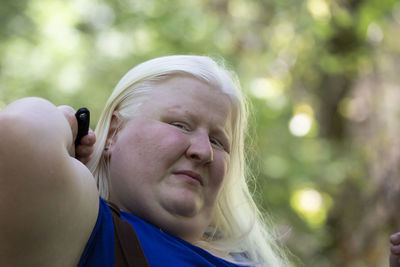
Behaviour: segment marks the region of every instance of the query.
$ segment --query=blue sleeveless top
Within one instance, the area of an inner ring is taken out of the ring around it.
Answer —
[[[121,218],[129,222],[135,230],[147,260],[151,267],[166,266],[178,266],[182,267],[187,266],[240,266],[217,257],[211,254],[205,250],[163,231],[149,223],[129,213],[121,211]],[[100,197],[99,211],[97,220],[94,228],[79,262],[78,267],[110,267],[114,266],[114,232],[112,216],[111,212],[106,202]]]

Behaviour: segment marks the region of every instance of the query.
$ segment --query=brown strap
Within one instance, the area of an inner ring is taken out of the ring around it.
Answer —
[[[115,240],[114,253],[114,257],[115,267],[132,267],[136,266],[141,267],[148,267],[149,265],[144,254],[137,236],[135,231],[131,224],[120,217],[120,209],[114,204],[108,201],[108,204],[111,210],[114,224],[114,236]]]

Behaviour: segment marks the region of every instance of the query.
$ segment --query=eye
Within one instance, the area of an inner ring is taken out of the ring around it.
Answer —
[[[212,146],[220,150],[224,151],[229,154],[230,154],[230,146],[229,146],[227,141],[223,138],[210,137],[209,139]]]
[[[179,122],[174,122],[169,124],[171,124],[171,125],[176,127],[182,130],[186,131],[190,131],[189,125],[188,127],[186,124]]]
[[[225,149],[224,148],[224,147],[223,143],[218,140],[218,139],[211,137],[210,138],[210,143],[215,146],[219,148]]]

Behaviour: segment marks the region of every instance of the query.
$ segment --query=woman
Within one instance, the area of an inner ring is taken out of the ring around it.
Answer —
[[[28,264],[40,266],[112,266],[114,250],[112,240],[113,229],[110,210],[103,199],[113,202],[122,210],[121,217],[130,223],[136,231],[149,266],[233,266],[237,265],[260,266],[285,266],[289,265],[262,221],[260,214],[249,193],[245,178],[244,135],[247,114],[243,96],[231,74],[208,57],[190,56],[171,56],[154,59],[141,64],[129,71],[117,85],[107,103],[95,131],[98,141],[91,152],[94,137],[91,133],[77,150],[78,158],[83,162],[89,161],[86,167],[74,158],[73,143],[77,124],[72,115],[74,111],[67,107],[57,108],[42,99],[24,99],[11,104],[2,111],[0,117],[1,201],[0,206],[4,214],[11,214],[0,222],[1,240],[8,240],[7,244],[0,244],[1,256],[11,266]]]

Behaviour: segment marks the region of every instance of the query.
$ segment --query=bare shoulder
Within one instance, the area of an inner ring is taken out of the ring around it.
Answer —
[[[76,266],[97,219],[98,207],[98,192],[93,178],[89,170],[77,160],[69,156],[64,144],[69,135],[62,136],[63,130],[66,124],[65,119],[54,110],[54,106],[44,100],[32,99],[27,104],[37,105],[41,109],[36,115],[29,111],[13,112],[0,112],[0,211],[2,215],[0,221],[0,260],[4,266]],[[40,113],[51,112],[49,117],[42,116]]]

